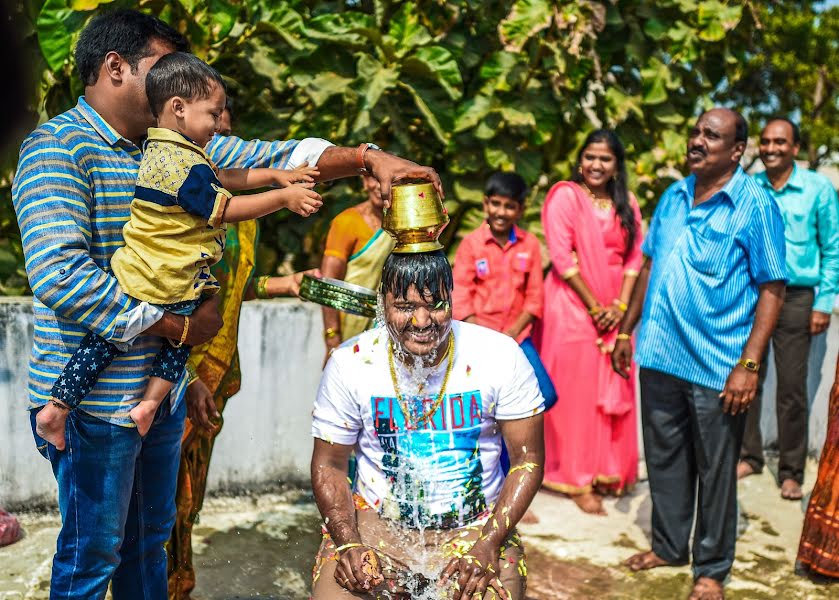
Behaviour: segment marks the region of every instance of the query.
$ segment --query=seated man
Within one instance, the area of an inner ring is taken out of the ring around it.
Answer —
[[[423,589],[437,584],[453,589],[453,599],[485,598],[524,600],[526,581],[523,548],[514,529],[541,485],[543,457],[543,401],[534,372],[514,339],[486,328],[451,320],[452,270],[443,252],[390,255],[385,264],[381,281],[386,327],[368,331],[334,352],[325,369],[313,412],[312,480],[315,497],[325,524],[324,539],[316,561],[313,590],[314,600],[341,598],[424,598]],[[347,482],[347,462],[354,447],[359,462],[354,491]],[[510,451],[511,467],[506,480],[499,461],[503,439]]]

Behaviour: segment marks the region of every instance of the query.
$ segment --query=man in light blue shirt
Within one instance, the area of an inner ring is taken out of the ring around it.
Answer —
[[[652,500],[652,550],[634,555],[625,564],[634,571],[689,562],[689,542],[695,515],[693,558],[694,587],[690,598],[723,599],[723,585],[734,560],[737,521],[736,470],[747,408],[757,392],[759,365],[783,303],[785,272],[783,219],[774,200],[738,166],[747,141],[747,125],[741,114],[719,107],[702,114],[690,132],[686,156],[692,175],[670,186],[659,202],[642,249],[645,259],[612,355],[614,370],[626,377],[632,356],[631,333],[644,310],[638,342],[643,436]]]
[[[790,500],[801,500],[804,469],[806,460],[808,411],[807,378],[811,336],[824,332],[828,328],[839,281],[839,201],[832,185],[826,177],[796,166],[794,160],[800,149],[800,134],[797,126],[786,118],[773,118],[767,124],[760,136],[760,156],[766,170],[754,177],[777,202],[785,221],[786,261],[788,280],[785,303],[772,339],[777,377],[776,411],[777,415],[779,456],[778,479],[781,485],[781,497]],[[760,400],[759,396],[749,410],[738,472],[740,478],[762,471],[764,465],[763,444],[760,428]]]

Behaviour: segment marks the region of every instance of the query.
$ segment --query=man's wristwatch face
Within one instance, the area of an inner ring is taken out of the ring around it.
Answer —
[[[750,359],[741,359],[737,362],[746,369],[750,371],[755,372],[759,371],[760,364],[755,361]]]

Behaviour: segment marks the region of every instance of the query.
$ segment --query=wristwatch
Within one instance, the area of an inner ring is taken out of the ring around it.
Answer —
[[[356,159],[358,166],[358,171],[361,175],[369,172],[364,162],[364,156],[367,150],[371,149],[376,150],[380,150],[380,147],[378,145],[371,143],[362,143],[357,147],[356,152]]]
[[[760,368],[760,363],[757,362],[751,359],[746,358],[742,358],[737,361],[737,364],[741,366],[747,370],[751,372],[758,372]]]

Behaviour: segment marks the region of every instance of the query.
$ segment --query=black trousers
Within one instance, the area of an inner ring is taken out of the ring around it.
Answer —
[[[641,368],[640,373],[643,439],[652,501],[652,550],[661,558],[673,564],[686,564],[689,559],[689,542],[695,515],[696,521],[692,551],[694,578],[708,577],[722,582],[728,575],[734,560],[737,525],[737,488],[736,469],[745,422],[745,415],[731,416],[722,412],[721,391],[700,386],[658,371]]]
[[[785,300],[772,341],[777,378],[776,407],[779,456],[779,483],[790,478],[802,484],[807,453],[809,416],[808,411],[807,378],[811,339],[809,327],[814,298],[813,288],[787,287]],[[761,392],[749,408],[741,456],[757,473],[764,468],[763,442],[760,424],[762,388],[766,373],[765,361],[761,371]]]

